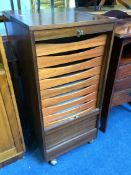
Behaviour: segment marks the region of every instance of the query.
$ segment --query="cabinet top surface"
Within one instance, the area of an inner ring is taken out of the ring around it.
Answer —
[[[53,28],[69,27],[73,26],[88,25],[99,24],[108,23],[112,23],[113,21],[113,20],[108,18],[101,15],[94,15],[87,12],[89,11],[85,8],[61,8],[57,9],[45,9],[40,11],[40,13],[29,11],[23,11],[25,12],[17,11],[8,11],[4,12],[4,14],[8,19],[17,21],[18,22],[30,28],[30,30],[50,29]]]

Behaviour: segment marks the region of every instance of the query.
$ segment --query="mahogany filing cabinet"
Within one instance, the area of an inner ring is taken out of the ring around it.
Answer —
[[[5,12],[4,15],[6,18],[6,26],[8,34],[8,37],[19,60],[20,70],[22,77],[23,77],[26,90],[26,95],[31,112],[31,117],[34,123],[35,132],[45,160],[53,163],[53,159],[75,147],[88,142],[89,142],[97,137],[98,123],[105,84],[106,75],[109,61],[113,36],[114,25],[114,21],[106,17],[102,16],[91,15],[84,9],[50,9],[46,10],[43,10],[39,13],[23,12]]]

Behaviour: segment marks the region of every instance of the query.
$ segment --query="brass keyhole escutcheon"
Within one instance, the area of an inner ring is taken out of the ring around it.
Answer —
[[[77,37],[79,37],[83,35],[84,35],[84,31],[81,29],[77,29],[76,33],[77,31]]]
[[[74,116],[70,118],[70,120],[74,120],[80,118],[80,116],[76,115],[78,116]]]

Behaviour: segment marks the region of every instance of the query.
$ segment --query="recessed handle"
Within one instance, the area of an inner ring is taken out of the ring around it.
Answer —
[[[84,35],[84,31],[82,29],[78,29],[76,30],[77,36],[77,37],[81,37],[80,36]]]

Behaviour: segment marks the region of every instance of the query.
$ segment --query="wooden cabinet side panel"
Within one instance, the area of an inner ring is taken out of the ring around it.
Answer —
[[[17,56],[19,67],[19,69],[23,83],[24,89],[24,94],[26,101],[28,117],[28,119],[33,126],[34,131],[41,149],[45,157],[44,150],[45,148],[43,144],[43,121],[40,120],[42,120],[40,111],[41,109],[39,105],[39,101],[38,94],[40,91],[38,91],[37,83],[36,70],[35,57],[34,59],[32,44],[33,44],[30,31],[26,28],[20,24],[15,21],[7,21],[6,24],[7,31],[9,40],[10,40],[12,47],[14,52]]]
[[[6,111],[3,101],[2,96],[0,91],[0,131],[1,129],[0,136],[0,157],[1,159],[1,154],[6,151],[14,147],[14,143],[13,138],[11,131],[11,130],[8,119],[6,112]]]
[[[3,101],[5,108],[8,119],[10,126],[14,142],[18,152],[24,151],[23,150],[22,139],[22,135],[20,133],[18,125],[15,111],[14,106],[12,99],[12,96],[11,91],[8,84],[6,77],[6,75],[5,74],[0,76],[0,80],[1,84],[0,85],[0,89],[3,100]]]
[[[12,132],[12,133],[16,148],[17,148],[17,152],[23,152],[25,149],[24,141],[22,132],[20,122],[19,115],[16,102],[14,91],[12,83],[11,78],[9,71],[7,60],[3,44],[2,38],[0,36],[0,49],[2,60],[3,66],[5,71],[5,75],[1,77],[1,81],[3,82],[3,84],[1,83],[1,90],[4,102],[6,106],[5,107],[7,112],[9,123],[10,121],[10,125]],[[10,105],[10,109],[9,107]]]

